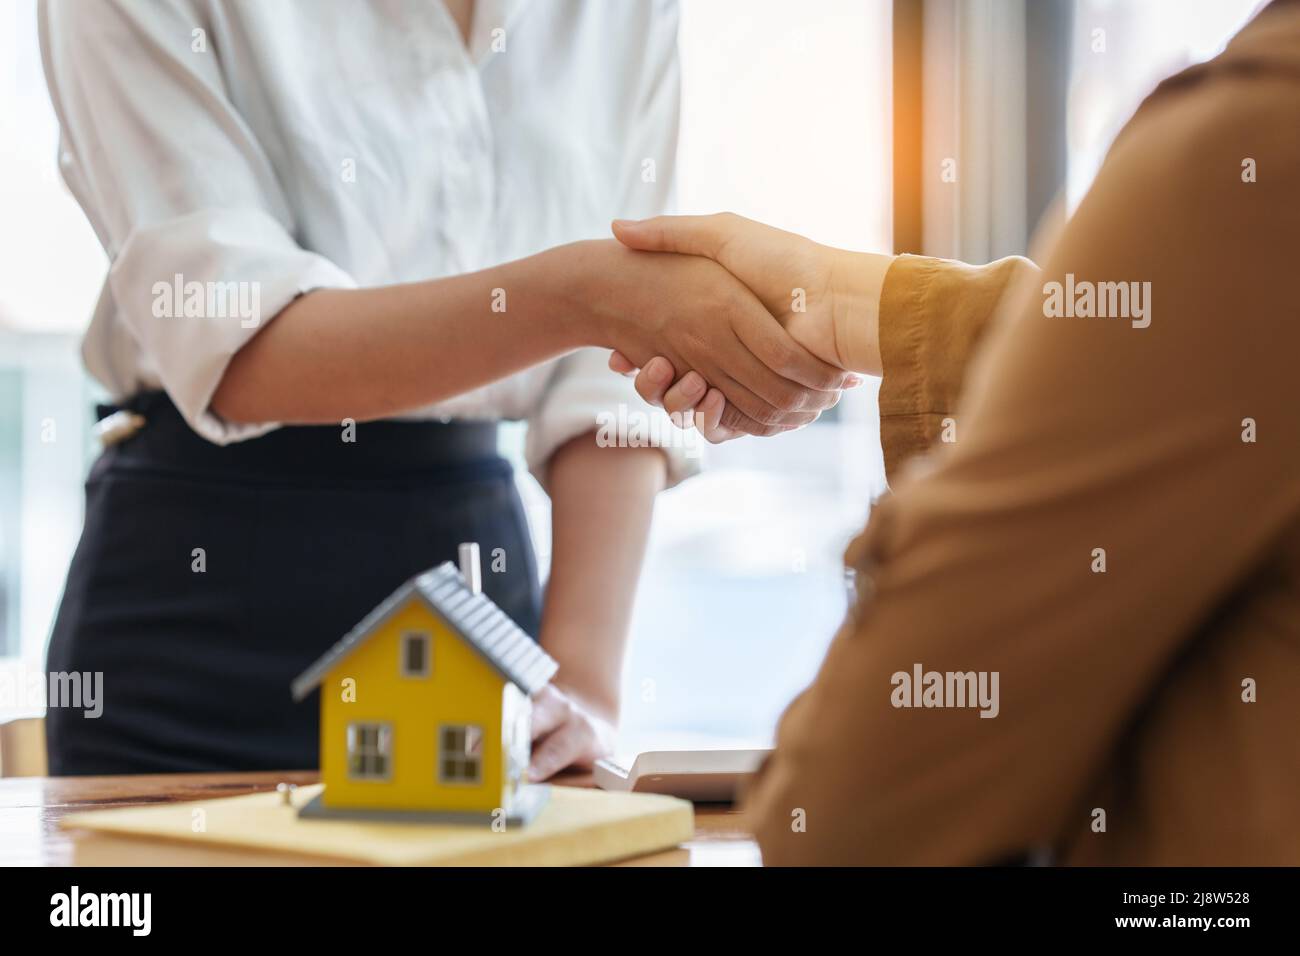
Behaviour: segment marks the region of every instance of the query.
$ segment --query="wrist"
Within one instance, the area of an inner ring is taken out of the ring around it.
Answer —
[[[552,319],[562,325],[562,334],[573,348],[588,346],[617,347],[620,312],[611,305],[609,252],[611,247],[620,247],[616,240],[583,240],[555,247],[536,256],[540,276],[539,281],[545,290],[546,310]]]
[[[619,713],[619,691],[617,687],[586,687],[579,684],[556,681],[556,687],[572,698],[579,708],[591,716],[605,722],[612,728],[617,725]]]
[[[549,589],[538,635],[538,644],[560,664],[560,670],[551,683],[587,711],[613,724],[617,723],[620,707],[620,668],[627,627],[616,623],[594,618],[579,611],[568,611],[563,606],[557,611],[552,607]],[[612,667],[601,651],[617,647],[618,653]]]
[[[837,352],[846,370],[876,376],[882,375],[879,340],[880,301],[886,275],[896,256],[832,249],[831,285],[832,289],[832,320]]]

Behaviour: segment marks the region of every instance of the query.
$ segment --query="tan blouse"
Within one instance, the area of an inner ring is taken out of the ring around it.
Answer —
[[[881,299],[882,437],[893,489],[846,555],[859,574],[859,599],[815,680],[780,721],[776,750],[750,792],[746,808],[768,864],[979,864],[1033,857],[1092,864],[1300,864],[1300,296],[1300,5],[1289,0],[1268,7],[1217,59],[1165,82],[1131,121],[1042,271],[1016,258],[982,267],[904,256],[888,272]]]

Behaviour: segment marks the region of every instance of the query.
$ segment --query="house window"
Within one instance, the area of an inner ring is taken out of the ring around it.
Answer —
[[[364,780],[387,780],[391,775],[392,741],[392,727],[389,723],[369,722],[352,722],[347,727],[348,772],[351,779]]]
[[[401,643],[401,675],[408,677],[428,677],[431,669],[431,656],[430,652],[431,642],[429,634],[420,632],[411,632],[403,635]]]
[[[442,725],[440,729],[439,780],[444,783],[478,784],[481,780],[482,758],[482,728],[474,725]]]

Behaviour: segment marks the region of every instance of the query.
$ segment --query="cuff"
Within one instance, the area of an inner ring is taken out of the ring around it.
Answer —
[[[547,488],[547,470],[552,454],[567,441],[593,431],[601,447],[658,447],[666,454],[668,488],[699,472],[707,443],[696,429],[678,429],[663,410],[648,406],[636,392],[632,380],[614,373],[608,367],[609,350],[586,348],[560,359],[538,412],[530,418],[524,453],[529,469],[543,486]]]
[[[162,385],[187,422],[200,436],[220,445],[255,437],[278,427],[278,423],[231,424],[212,413],[208,405],[233,355],[297,296],[320,287],[356,287],[353,278],[326,258],[299,248],[279,222],[259,209],[210,209],[146,226],[133,232],[110,268],[109,284],[118,313],[156,369]]]
[[[1008,257],[981,267],[943,259],[899,255],[886,274],[880,301],[879,339],[883,376],[879,399],[882,447],[888,477],[892,481],[906,461],[929,447],[943,431],[945,420],[953,418],[960,398],[965,371],[1008,288],[1038,271],[1031,261],[1020,257]]]

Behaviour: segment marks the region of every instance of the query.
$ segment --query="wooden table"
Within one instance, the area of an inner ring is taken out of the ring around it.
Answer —
[[[212,773],[153,775],[0,779],[0,866],[69,866],[72,856],[72,838],[59,824],[64,815],[85,810],[201,800],[271,790],[281,781],[301,785],[318,782],[317,772]],[[739,814],[726,807],[696,807],[696,838],[679,848],[627,861],[625,865],[704,866],[742,866],[759,864],[759,853],[751,836],[742,827]],[[571,785],[590,785],[588,776],[572,775],[556,781]]]

